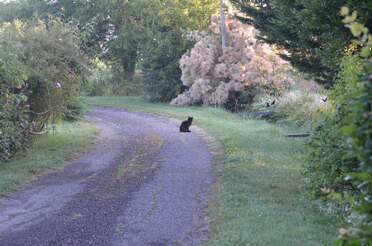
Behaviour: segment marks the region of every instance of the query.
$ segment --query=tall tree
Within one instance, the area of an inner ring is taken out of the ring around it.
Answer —
[[[16,18],[27,19],[36,13],[41,18],[48,18],[48,15],[55,15],[67,22],[75,23],[79,27],[82,40],[83,50],[92,57],[97,56],[110,62],[115,71],[117,82],[131,80],[137,67],[146,71],[147,78],[152,79],[153,89],[163,82],[169,88],[165,91],[161,85],[158,90],[149,90],[149,94],[156,91],[162,100],[170,100],[181,86],[179,65],[178,61],[189,47],[184,34],[192,30],[206,30],[210,24],[211,15],[216,13],[218,6],[218,1],[214,0],[102,0],[91,1],[79,0],[74,1],[62,0],[19,0],[26,4],[5,5],[14,10],[12,15],[2,15],[0,10],[0,20]],[[167,78],[171,78],[168,85]],[[24,6],[33,6],[30,9]]]
[[[169,101],[182,92],[183,88],[181,80],[181,73],[179,61],[184,54],[191,48],[192,43],[185,38],[185,32],[197,30],[208,30],[210,23],[212,14],[216,14],[218,9],[218,1],[212,0],[192,0],[188,1],[178,0],[161,0],[163,7],[159,13],[158,22],[153,27],[151,33],[152,39],[147,43],[142,55],[141,69],[143,69],[145,77],[145,85],[146,93],[152,100],[159,101]]]
[[[344,50],[352,38],[350,34],[344,27],[339,12],[340,8],[346,5],[358,11],[364,17],[363,21],[368,27],[372,27],[372,2],[368,0],[291,0],[232,0],[237,6],[241,7],[242,11],[249,15],[245,20],[253,25],[261,31],[260,38],[266,42],[278,45],[288,51],[282,56],[291,62],[296,67],[305,72],[309,73],[317,79],[317,81],[330,87],[335,81],[339,68],[340,61],[344,54]]]

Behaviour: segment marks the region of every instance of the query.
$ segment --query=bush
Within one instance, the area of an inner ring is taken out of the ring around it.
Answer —
[[[358,219],[351,221],[352,223],[348,229],[340,228],[340,245],[368,245],[372,240],[372,169],[372,105],[372,53],[365,65],[365,71],[368,75],[361,81],[363,88],[360,93],[351,104],[351,117],[348,125],[344,127],[343,132],[351,143],[351,148],[348,150],[353,152],[357,158],[353,169],[344,180],[349,180],[358,191],[353,197],[353,211],[352,215]],[[372,48],[372,38],[368,47]]]
[[[63,119],[67,121],[76,121],[83,118],[84,113],[86,109],[86,106],[80,98],[75,98],[73,99],[68,101],[66,105],[66,109],[64,111],[63,115]]]
[[[83,89],[88,96],[97,96],[112,95],[113,91],[113,85],[112,87],[113,77],[111,69],[111,68],[101,61],[97,59],[93,61],[93,68],[85,86]]]
[[[32,122],[38,122],[37,126],[34,130],[39,131],[43,128],[51,115],[59,117],[63,115],[67,103],[79,95],[80,83],[86,72],[86,61],[79,47],[79,40],[75,28],[64,23],[58,19],[52,18],[44,22],[35,18],[27,24],[17,20],[12,23],[5,23],[0,28],[0,42],[6,43],[9,46],[14,46],[22,55],[22,61],[24,66],[28,68],[29,73],[29,77],[26,82],[27,86],[23,88],[25,94],[28,98],[26,102],[30,105],[31,117]]]
[[[372,36],[364,25],[357,21],[357,14],[355,11],[350,15],[348,7],[343,7],[341,11],[341,15],[345,16],[344,22],[357,40],[353,41],[361,47],[355,56],[362,59],[362,70],[354,89],[351,94],[353,96],[347,102],[347,113],[342,130],[349,144],[349,152],[356,156],[356,159],[353,170],[344,179],[348,181],[359,191],[353,194],[352,215],[358,219],[351,221],[351,225],[348,229],[340,228],[340,236],[339,245],[370,245],[372,241],[372,145]]]
[[[357,161],[355,153],[349,151],[350,147],[346,137],[341,130],[346,124],[349,113],[349,101],[353,99],[360,89],[359,79],[362,74],[362,69],[360,69],[360,58],[351,56],[346,56],[343,60],[339,77],[339,81],[330,93],[329,99],[332,105],[332,109],[321,113],[315,124],[313,135],[308,145],[310,150],[307,162],[305,166],[305,174],[307,181],[309,192],[316,197],[328,196],[330,192],[322,193],[321,190],[330,191],[340,193],[349,193],[354,190],[350,185],[350,183],[343,180],[344,176],[355,168]]]
[[[79,93],[80,83],[85,74],[86,66],[85,60],[79,49],[79,42],[74,28],[62,22],[58,19],[51,18],[44,22],[37,19],[33,20],[28,23],[17,21],[10,23],[4,23],[0,25],[0,123],[1,128],[0,143],[0,160],[6,160],[20,150],[24,149],[30,141],[30,133],[40,131],[44,129],[50,118],[62,117],[66,113],[67,115],[78,114],[79,107],[71,107]]]
[[[143,76],[139,74],[135,74],[131,80],[123,80],[118,83],[115,83],[112,88],[112,95],[121,96],[142,96],[144,93],[144,81]]]
[[[23,150],[28,146],[30,138],[28,133],[29,127],[29,122],[28,111],[24,104],[26,99],[21,96],[15,95],[8,95],[7,101],[5,104],[1,103],[0,106],[0,161],[6,160],[13,156],[17,152]]]
[[[279,93],[270,91],[260,90],[253,103],[248,109],[252,111],[266,111],[271,113],[265,116],[265,119],[273,121],[283,121],[287,123],[292,123],[298,126],[309,127],[314,117],[321,112],[329,110],[329,104],[327,96],[323,88],[315,83],[314,81],[305,79],[300,75],[295,75],[291,75],[295,81],[287,90]]]
[[[17,50],[6,44],[0,42],[0,161],[6,160],[16,153],[18,151],[25,149],[25,148],[29,142],[28,130],[30,126],[28,115],[27,98],[24,93],[25,83],[27,76],[27,69],[23,64],[21,60],[21,55]]]
[[[112,86],[107,84],[104,84],[94,83],[90,85],[89,86],[87,90],[87,95],[90,96],[94,96],[92,97],[99,96],[112,95]]]
[[[355,54],[347,54],[342,61],[338,82],[331,92],[331,99],[334,106],[333,111],[321,117],[314,131],[314,135],[309,144],[309,156],[305,171],[309,189],[316,197],[322,197],[328,202],[335,203],[338,208],[347,206],[346,215],[350,215],[348,220],[350,227],[346,229],[340,229],[340,236],[339,245],[370,245],[372,238],[372,130],[371,116],[372,112],[372,37],[365,26],[357,22],[357,13],[353,12],[349,17],[349,9],[345,7],[341,11],[345,17],[344,22],[358,40],[353,42],[361,47]]]
[[[313,198],[323,198],[329,202],[339,202],[328,199],[331,192],[341,193],[345,195],[355,190],[354,189],[349,182],[344,181],[344,176],[355,168],[356,158],[355,154],[349,151],[349,146],[347,142],[347,139],[343,134],[340,128],[340,121],[344,117],[341,115],[324,115],[319,121],[314,128],[313,134],[308,144],[310,150],[306,164],[304,174],[306,178],[307,187]],[[341,213],[345,211],[337,211]]]
[[[328,103],[322,100],[326,100],[327,97],[323,95],[315,93],[299,91],[300,90],[295,90],[284,94],[284,95],[277,100],[277,106],[275,109],[275,117],[278,119],[284,119],[289,122],[292,122],[299,126],[309,126],[312,121],[314,113],[322,111],[327,111]]]

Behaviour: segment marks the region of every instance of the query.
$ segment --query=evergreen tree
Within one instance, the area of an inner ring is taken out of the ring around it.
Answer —
[[[290,61],[293,65],[301,70],[314,76],[318,82],[330,87],[335,81],[338,72],[341,59],[343,57],[345,48],[350,42],[352,36],[343,25],[339,11],[342,6],[347,6],[358,11],[360,15],[366,17],[362,20],[368,27],[372,27],[372,1],[368,0],[263,0],[231,0],[238,6],[250,17],[244,20],[249,22],[261,31],[260,38],[266,42],[277,45],[285,49],[289,53],[281,55],[286,59]]]

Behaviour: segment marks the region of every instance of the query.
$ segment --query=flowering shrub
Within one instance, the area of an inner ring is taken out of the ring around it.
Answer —
[[[246,90],[253,86],[258,86],[271,92],[282,92],[288,85],[292,83],[292,79],[287,75],[287,70],[288,64],[277,55],[272,47],[266,44],[259,42],[256,38],[256,31],[253,26],[243,24],[239,20],[229,17],[227,21],[228,39],[228,46],[223,51],[219,38],[219,19],[215,16],[212,18],[211,33],[203,32],[194,32],[189,34],[188,38],[196,42],[193,48],[181,58],[180,63],[182,74],[181,78],[183,85],[189,87],[189,89],[170,102],[173,105],[181,105],[202,104],[218,106],[224,106],[228,101],[232,92],[241,92]]]

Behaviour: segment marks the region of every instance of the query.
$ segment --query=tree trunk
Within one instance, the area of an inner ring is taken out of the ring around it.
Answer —
[[[135,51],[131,51],[123,58],[121,64],[122,62],[123,74],[123,79],[128,81],[132,80],[133,76],[134,76],[135,72],[137,57],[137,50],[133,50]]]
[[[221,33],[222,47],[224,51],[227,46],[227,35],[225,19],[225,7],[224,0],[220,0],[220,31]]]

